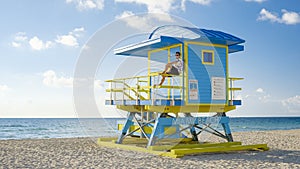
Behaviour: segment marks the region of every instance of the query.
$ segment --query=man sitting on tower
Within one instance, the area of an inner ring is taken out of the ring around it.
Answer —
[[[183,69],[183,62],[181,58],[181,54],[180,52],[176,52],[175,57],[176,55],[176,61],[170,62],[166,64],[165,69],[161,74],[162,78],[160,83],[159,86],[161,86],[164,82],[166,77],[172,75],[180,75]]]

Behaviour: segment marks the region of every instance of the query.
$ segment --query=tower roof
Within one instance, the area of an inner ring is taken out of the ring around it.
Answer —
[[[228,46],[228,52],[231,53],[244,50],[244,46],[238,44],[244,43],[245,40],[224,32],[212,30],[202,29],[194,27],[187,27],[175,25],[166,25],[157,28],[150,34],[148,40],[118,48],[114,50],[114,53],[118,55],[126,55],[135,56],[148,57],[148,51],[168,46],[175,44],[182,43],[185,41],[196,41],[210,43],[215,44],[219,44]]]

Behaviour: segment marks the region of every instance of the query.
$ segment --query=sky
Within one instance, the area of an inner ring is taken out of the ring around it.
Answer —
[[[243,105],[228,114],[235,117],[262,116],[300,116],[300,81],[299,77],[300,57],[300,0],[294,0],[279,1],[273,0],[162,0],[158,1],[148,0],[63,0],[41,1],[29,0],[25,1],[17,0],[9,1],[3,1],[0,7],[0,60],[0,118],[11,117],[27,118],[34,117],[78,117],[73,100],[73,78],[76,65],[82,49],[86,48],[86,44],[97,31],[119,18],[144,13],[160,13],[181,18],[188,21],[198,27],[208,29],[219,30],[229,33],[246,40],[245,51],[229,55],[230,76],[246,78],[235,85],[244,89],[236,95],[243,100]],[[130,20],[124,20],[130,26],[136,27],[147,26],[147,18],[136,17],[134,22],[140,24],[132,24]],[[114,108],[107,109],[99,107],[105,117],[117,117],[119,113],[110,112]],[[99,74],[95,82],[95,90],[103,90],[103,80]]]

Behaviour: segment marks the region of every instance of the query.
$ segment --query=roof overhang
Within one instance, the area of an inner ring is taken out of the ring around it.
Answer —
[[[161,38],[150,39],[139,43],[133,44],[119,48],[118,48],[114,50],[114,54],[118,55],[135,56],[144,57],[148,57],[148,52],[152,50],[161,48],[175,44],[181,43],[182,42],[180,39],[171,37],[163,36],[159,37]]]
[[[232,46],[228,46],[228,53],[232,53],[242,51],[244,50],[244,46],[242,45],[230,45]]]

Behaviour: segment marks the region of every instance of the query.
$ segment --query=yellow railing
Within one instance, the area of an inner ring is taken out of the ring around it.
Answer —
[[[229,81],[228,92],[229,100],[229,104],[232,105],[234,100],[236,100],[235,97],[234,92],[237,91],[241,91],[242,89],[243,88],[235,87],[234,86],[234,81],[243,80],[244,78],[229,77],[228,79]]]
[[[173,83],[170,85],[162,85],[160,86],[154,85],[159,83],[160,77],[162,74],[158,72],[153,72],[146,76],[140,76],[125,78],[121,78],[109,80],[104,81],[110,83],[109,88],[105,90],[110,94],[110,100],[136,100],[137,102],[140,100],[150,100],[150,98],[155,99],[157,99],[159,95],[164,98],[161,99],[175,99],[175,91],[173,90],[180,90],[180,99],[182,99],[182,84],[180,85],[174,85],[174,81],[173,76],[171,82]],[[163,96],[158,93],[160,89],[166,89],[168,92],[168,94]]]

